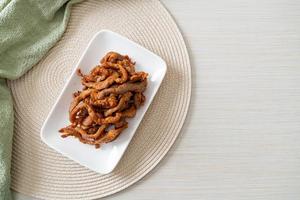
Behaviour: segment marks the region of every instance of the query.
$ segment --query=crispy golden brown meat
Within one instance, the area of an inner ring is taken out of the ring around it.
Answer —
[[[132,106],[121,113],[121,116],[125,118],[133,118],[136,114],[136,107],[132,105]]]
[[[119,128],[122,127],[128,123],[126,122],[125,118],[121,118],[123,119],[120,119],[120,121],[114,124],[115,128]]]
[[[123,56],[118,53],[114,52],[109,52],[101,59],[100,63],[103,64],[105,64],[107,62],[116,63],[118,61],[122,61],[124,58],[124,56]]]
[[[91,126],[93,123],[93,118],[92,120],[91,116],[87,116],[87,118],[86,116],[82,122],[82,126],[87,127],[87,128]]]
[[[103,108],[110,108],[114,107],[118,105],[118,101],[115,95],[113,94],[111,94],[111,95],[103,99],[97,100],[93,100],[92,97],[89,101],[89,102],[91,105]],[[90,95],[93,96],[93,94]]]
[[[134,98],[134,104],[136,108],[138,108],[143,104],[145,100],[145,96],[140,92],[136,92],[138,93],[135,93]]]
[[[93,89],[88,89],[86,90],[85,90],[81,92],[80,93],[79,95],[74,98],[70,106],[69,111],[70,112],[84,99],[88,97],[93,91],[97,91]]]
[[[69,112],[69,119],[72,124],[59,130],[62,137],[74,136],[82,143],[93,145],[98,148],[103,144],[115,140],[128,126],[127,118],[133,118],[136,114],[137,109],[144,103],[145,99],[143,93],[146,89],[147,85],[147,78],[148,74],[145,72],[135,72],[135,63],[126,55],[124,56],[115,52],[108,52],[101,60],[100,64],[93,68],[89,74],[83,74],[79,69],[76,73],[80,76],[82,85],[84,86],[82,91],[73,92],[73,100],[70,105]]]
[[[118,111],[119,109],[121,112],[122,108],[124,108],[126,103],[128,103],[132,95],[132,93],[130,92],[126,92],[128,93],[123,94],[119,101],[118,105],[112,108],[107,110],[104,112],[104,116],[109,116],[113,114],[113,113]]]
[[[104,80],[99,82],[87,82],[84,80],[82,80],[82,84],[87,87],[90,88],[96,89],[97,90],[101,90],[105,88],[107,88],[111,85],[117,80],[119,76],[118,73],[114,73],[108,77]]]
[[[113,129],[109,131],[108,132],[104,137],[100,139],[101,140],[97,142],[98,144],[111,142],[117,138],[121,133],[122,131],[128,127],[127,122],[125,125],[119,128]]]
[[[91,138],[96,139],[100,137],[100,136],[105,134],[105,129],[109,126],[106,124],[103,125],[102,124],[94,134],[88,134],[82,137],[85,138]]]
[[[130,82],[145,81],[143,80],[147,79],[148,74],[144,72],[135,72],[131,75],[130,80]]]
[[[116,70],[119,72],[120,76],[120,78],[115,79],[116,83],[123,83],[127,81],[128,77],[128,73],[126,69],[121,64],[117,63],[114,63],[108,62],[104,64],[103,63],[103,67],[107,69],[111,69]]]
[[[115,87],[111,87],[98,92],[93,98],[96,99],[102,99],[106,96],[110,94],[123,94],[127,92],[144,92],[147,86],[147,81],[145,80],[141,82],[131,83],[127,82],[120,85],[116,85]]]

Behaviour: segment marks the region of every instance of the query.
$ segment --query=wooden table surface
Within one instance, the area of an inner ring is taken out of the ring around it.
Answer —
[[[190,55],[193,76],[191,105],[185,124],[177,141],[165,158],[152,172],[133,186],[106,199],[134,200],[167,199],[179,200],[184,199],[227,200],[289,200],[300,199],[300,1],[290,0],[203,0],[199,1],[163,0],[165,5],[177,22],[185,38]],[[28,200],[33,198],[14,193],[17,200]]]

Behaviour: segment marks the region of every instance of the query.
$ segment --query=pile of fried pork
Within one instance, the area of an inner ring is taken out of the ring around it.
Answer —
[[[135,71],[135,64],[127,55],[123,56],[115,52],[109,52],[101,59],[100,64],[92,69],[89,74],[85,75],[79,69],[77,72],[80,77],[83,87],[82,91],[78,91],[73,94],[74,97],[69,109],[69,119],[71,124],[68,126],[59,130],[62,137],[73,136],[77,138],[83,143],[94,145],[98,149],[103,143],[108,143],[116,139],[128,125],[126,119],[134,117],[138,108],[144,103],[146,97],[142,94],[146,90],[147,84],[147,78],[148,74],[142,71],[138,72]]]

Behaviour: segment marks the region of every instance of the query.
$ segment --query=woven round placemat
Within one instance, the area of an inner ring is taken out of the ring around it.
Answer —
[[[18,80],[9,82],[14,97],[15,113],[15,127],[12,164],[12,189],[25,194],[44,199],[93,199],[103,197],[117,192],[135,183],[155,167],[168,151],[178,135],[183,124],[188,108],[191,92],[191,72],[189,60],[185,44],[179,30],[171,17],[159,1],[95,1],[91,0],[75,5],[72,9],[71,18],[64,36],[32,70]],[[116,168],[112,173],[105,175],[98,174],[64,157],[47,146],[40,139],[40,128],[59,94],[67,78],[93,35],[101,29],[109,29],[123,35],[144,46],[162,57],[167,63],[168,68],[166,76],[154,100],[129,146],[124,156]]]

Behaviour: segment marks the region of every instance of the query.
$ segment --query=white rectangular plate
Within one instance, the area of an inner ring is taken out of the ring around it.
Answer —
[[[41,138],[43,142],[62,154],[84,166],[94,171],[104,174],[109,173],[115,168],[125,151],[137,129],[143,117],[151,103],[165,75],[167,69],[165,61],[160,57],[132,41],[118,34],[107,30],[104,30],[97,33],[90,42],[87,48],[72,73],[70,78],[67,82],[45,121],[41,130]],[[149,74],[147,90],[144,93],[146,100],[144,105],[139,108],[135,117],[128,120],[129,125],[116,140],[108,144],[102,145],[100,149],[96,149],[94,146],[81,143],[74,137],[61,138],[60,134],[57,130],[70,124],[68,114],[69,106],[72,100],[72,93],[82,89],[80,78],[76,74],[76,69],[79,68],[86,74],[99,63],[100,59],[109,51],[115,51],[121,54],[126,54],[136,62],[136,71],[144,71]]]

